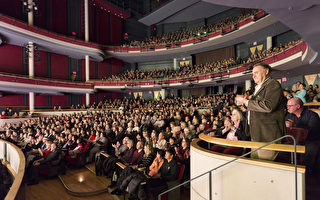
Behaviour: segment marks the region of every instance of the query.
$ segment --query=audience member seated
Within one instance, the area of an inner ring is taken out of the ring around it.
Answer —
[[[307,173],[311,174],[318,170],[319,170],[319,166],[316,165],[319,151],[320,143],[320,134],[319,129],[320,119],[317,113],[314,112],[303,107],[303,101],[299,98],[293,98],[288,101],[287,105],[288,113],[286,117],[286,127],[295,127],[300,128],[307,129],[309,133],[306,139],[306,151],[304,159],[304,162],[307,168]]]
[[[29,168],[27,172],[28,184],[31,185],[38,184],[39,180],[39,176],[41,168],[42,169],[49,169],[54,161],[58,159],[59,155],[60,152],[57,149],[57,147],[55,143],[52,143],[50,150],[50,151],[47,156],[44,156],[46,157],[34,161]]]
[[[303,103],[306,103],[306,97],[307,91],[305,89],[305,84],[301,83],[303,84],[299,84],[299,91],[297,91],[295,96],[293,97],[297,97],[301,99]]]
[[[162,165],[159,170],[159,172],[153,176],[148,180],[146,185],[147,187],[147,194],[151,194],[151,198],[157,198],[158,195],[162,192],[168,189],[168,182],[177,180],[179,173],[179,168],[177,163],[175,159],[174,158],[175,152],[173,148],[169,148],[168,150],[167,148],[165,155],[165,159]]]

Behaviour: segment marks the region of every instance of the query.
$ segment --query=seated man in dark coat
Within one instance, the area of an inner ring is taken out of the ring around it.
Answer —
[[[39,174],[41,169],[48,169],[50,166],[51,162],[52,162],[58,159],[59,155],[60,152],[57,149],[57,147],[55,143],[52,143],[51,147],[50,152],[45,158],[42,158],[33,162],[33,164],[28,175],[28,184],[30,185],[37,184],[39,180]]]
[[[311,172],[316,170],[316,160],[318,156],[319,149],[320,143],[320,133],[319,129],[320,119],[317,113],[310,110],[304,108],[302,100],[299,98],[293,98],[288,101],[287,105],[288,113],[285,119],[287,127],[293,127],[302,128],[308,130],[308,135],[305,142],[306,148],[305,159],[304,159],[307,169],[307,173],[311,173]]]
[[[147,183],[148,191],[152,191],[153,197],[156,198],[161,193],[168,189],[168,185],[167,182],[177,180],[179,173],[179,168],[177,163],[175,159],[174,158],[175,154],[175,150],[173,148],[169,148],[166,152],[165,156],[165,160],[160,169],[158,173],[153,176]]]

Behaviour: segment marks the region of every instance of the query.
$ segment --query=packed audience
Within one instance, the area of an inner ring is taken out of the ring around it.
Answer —
[[[283,45],[281,44],[277,47],[271,48],[267,50],[259,51],[257,53],[253,54],[246,60],[239,57],[235,59],[233,58],[226,59],[214,62],[207,63],[198,65],[188,65],[182,66],[177,70],[170,69],[150,70],[128,70],[118,75],[112,75],[108,78],[103,78],[103,80],[112,81],[132,81],[145,80],[164,79],[179,78],[194,77],[205,74],[215,73],[227,71],[231,69],[240,65],[244,65],[258,62],[266,58],[274,55],[284,51],[289,48],[294,46],[302,40],[295,40],[297,41],[292,41]]]
[[[122,194],[127,187],[132,188],[131,181],[147,182],[146,186],[134,184],[135,188],[129,191],[133,200],[137,196],[141,199],[149,199],[151,194],[156,195],[165,190],[171,182],[189,179],[190,161],[190,142],[196,138],[202,133],[231,140],[250,140],[250,136],[245,133],[245,107],[235,105],[235,94],[217,94],[219,95],[194,98],[168,98],[160,100],[148,101],[140,97],[135,99],[107,100],[91,105],[92,108],[101,109],[84,112],[58,116],[41,117],[16,124],[4,124],[2,128],[6,131],[0,133],[0,138],[13,143],[21,148],[26,157],[26,173],[28,184],[37,184],[39,180],[39,174],[44,171],[50,174],[64,173],[64,165],[74,165],[78,163],[80,158],[84,158],[82,165],[96,161],[96,175],[106,175],[112,178],[111,187],[115,187],[112,194]],[[292,91],[284,90],[285,96],[289,99],[296,97],[316,100],[319,93],[318,85],[310,86],[306,89],[303,83],[298,82],[292,87]],[[242,148],[228,147],[212,145],[211,150],[227,154],[242,155],[246,150]],[[121,171],[116,165],[117,162],[121,162],[127,167]],[[98,152],[107,152],[110,156],[104,160]],[[184,171],[183,175],[179,176],[180,166],[183,166]],[[105,108],[116,108],[112,111]],[[249,95],[253,92],[245,91]],[[169,168],[173,170],[165,170]]]
[[[121,45],[124,47],[143,47],[159,45],[168,45],[177,43],[183,41],[193,39],[200,37],[205,36],[211,33],[217,32],[229,27],[233,27],[233,28],[241,21],[252,16],[260,11],[259,9],[244,9],[242,14],[240,16],[236,17],[229,17],[222,21],[218,22],[215,24],[210,24],[196,27],[192,28],[187,28],[176,31],[175,32],[165,33],[160,36],[155,36],[148,38],[147,38],[143,41],[131,41],[130,43]]]
[[[15,113],[11,107],[7,107],[6,109],[5,107],[5,110],[1,112],[1,116],[0,117],[1,119],[8,118],[12,118],[17,117],[19,116],[17,112],[16,111]]]

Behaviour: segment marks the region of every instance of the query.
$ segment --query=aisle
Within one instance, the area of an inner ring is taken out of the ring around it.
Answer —
[[[113,200],[113,197],[107,192],[91,196],[86,196],[82,197],[74,196],[68,193],[66,189],[61,182],[58,177],[50,179],[44,178],[39,181],[39,184],[30,186],[26,185],[25,190],[26,200],[56,200],[60,199],[65,200]],[[70,175],[67,179],[65,176],[65,180],[73,190],[81,191],[86,192],[91,191],[95,189],[101,189],[102,186],[106,186],[107,183],[103,183],[102,181],[86,168],[85,167],[80,169],[68,169],[66,174]],[[83,177],[82,181],[80,184],[79,179]]]

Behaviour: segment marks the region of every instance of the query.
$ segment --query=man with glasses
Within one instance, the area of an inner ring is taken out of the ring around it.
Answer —
[[[317,113],[314,112],[303,107],[303,101],[299,98],[293,98],[287,101],[287,107],[288,113],[285,119],[286,127],[293,127],[302,128],[308,130],[308,135],[306,139],[306,150],[305,157],[304,161],[307,168],[307,173],[312,174],[317,168],[316,163],[320,145],[320,131],[319,127],[320,123],[320,119]]]

